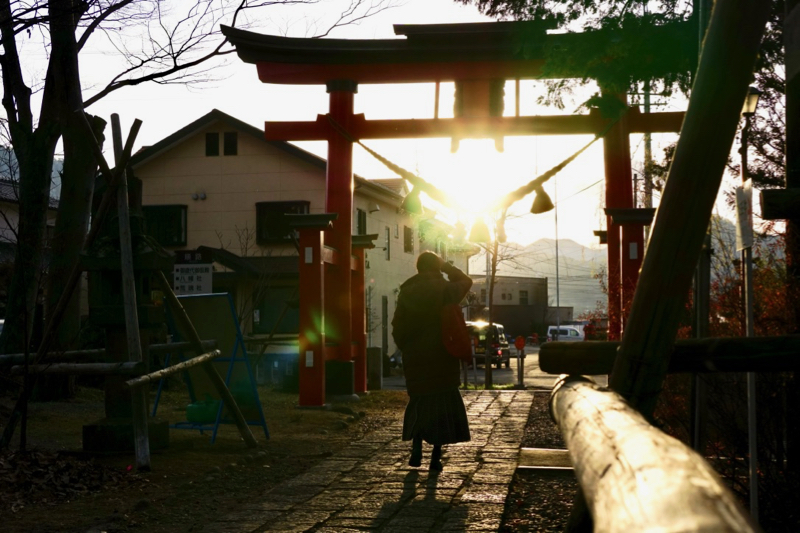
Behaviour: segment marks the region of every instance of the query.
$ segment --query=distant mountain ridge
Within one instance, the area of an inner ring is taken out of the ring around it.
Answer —
[[[576,317],[582,313],[596,309],[598,300],[605,306],[607,299],[596,276],[605,271],[607,265],[606,248],[592,249],[568,239],[558,239],[558,284],[556,284],[556,243],[554,239],[542,238],[526,246],[511,243],[502,246],[500,253],[501,260],[498,266],[498,275],[507,276],[548,278],[548,297],[550,306],[556,305],[558,287],[558,305],[563,306],[571,306]],[[470,273],[475,274],[485,273],[485,256],[481,254],[470,259]]]

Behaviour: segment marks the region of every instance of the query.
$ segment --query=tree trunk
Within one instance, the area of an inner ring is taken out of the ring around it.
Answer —
[[[64,284],[68,278],[73,265],[78,260],[87,232],[97,166],[90,144],[92,141],[78,131],[73,134],[71,130],[78,124],[72,124],[64,130],[64,165],[60,200],[54,233],[52,241],[46,301],[48,322],[53,311],[64,290]],[[58,327],[54,351],[76,349],[80,326],[79,289],[74,291],[67,310]],[[97,140],[103,142],[102,132],[106,124],[104,120],[98,117],[90,118]]]
[[[18,240],[14,263],[14,267],[8,292],[5,325],[0,336],[0,352],[7,353],[22,352],[33,328],[35,304],[41,284],[41,277],[43,262],[44,235],[49,198],[53,156],[58,136],[50,134],[41,127],[27,137],[27,143],[15,143],[15,153],[19,163],[20,178],[19,191],[19,215]]]

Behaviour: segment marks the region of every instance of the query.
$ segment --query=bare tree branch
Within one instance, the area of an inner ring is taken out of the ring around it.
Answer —
[[[322,33],[314,36],[314,38],[320,38],[325,37],[331,33],[334,29],[349,25],[356,25],[361,21],[389,9],[402,5],[402,3],[392,0],[387,1],[379,0],[351,0],[350,6],[342,12],[337,21],[332,24]],[[369,4],[363,13],[358,14],[358,9],[368,3]]]
[[[82,50],[91,35],[102,23],[111,18],[112,15],[118,12],[134,2],[134,0],[123,0],[120,2],[110,6],[101,12],[100,15],[93,19],[86,28],[77,42],[78,51]]]
[[[189,85],[214,79],[211,74],[219,64],[212,60],[235,52],[219,32],[219,25],[224,22],[233,27],[249,27],[249,22],[240,23],[243,13],[272,6],[305,5],[317,4],[319,0],[241,0],[235,3],[225,0],[196,0],[181,16],[176,17],[161,11],[161,3],[157,4],[152,16],[145,24],[142,38],[137,41],[126,40],[119,32],[108,31],[104,33],[108,42],[128,61],[128,67],[114,76],[104,87],[84,101],[87,108],[115,90],[148,82],[163,84],[185,84]],[[387,9],[399,5],[398,0],[351,0],[350,4],[328,28],[317,37],[327,35],[336,28],[358,23]],[[129,47],[132,42],[141,42],[140,50],[136,52]],[[93,32],[103,24],[92,25]],[[81,45],[87,41],[82,38]]]

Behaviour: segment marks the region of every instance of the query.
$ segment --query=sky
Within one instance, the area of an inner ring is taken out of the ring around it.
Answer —
[[[255,68],[231,55],[226,65],[210,73],[218,79],[198,87],[146,84],[114,92],[87,110],[105,117],[118,112],[125,132],[136,117],[144,122],[136,146],[151,145],[215,108],[260,128],[264,121],[312,120],[328,111],[328,98],[324,87],[267,85],[258,81]],[[375,151],[457,197],[467,208],[457,213],[428,202],[430,207],[451,223],[461,220],[469,225],[476,217],[487,216],[480,211],[487,202],[521,186],[564,159],[592,139],[588,136],[548,137],[507,137],[503,154],[496,151],[492,140],[465,140],[456,154],[450,154],[450,139],[436,139],[364,141]],[[506,229],[509,239],[524,245],[542,238],[572,239],[585,246],[600,247],[592,231],[604,228],[602,143],[598,142],[544,187],[558,205],[558,225],[555,212],[534,216],[529,213],[532,196],[514,205]],[[491,21],[471,6],[458,5],[452,0],[403,0],[402,5],[331,33],[329,37],[358,39],[395,38],[392,24],[425,24]],[[429,118],[433,117],[434,84],[406,84],[402,85],[360,85],[355,101],[355,112],[364,113],[368,119],[395,118]],[[347,1],[326,0],[312,7],[265,7],[253,21],[256,32],[303,37],[324,26]],[[521,115],[570,114],[592,93],[591,88],[577,95],[563,110],[537,106],[534,101],[542,86],[531,80],[521,82]],[[86,87],[101,86],[116,58],[115,51],[95,49],[81,57],[82,81]],[[354,148],[354,172],[366,178],[387,178],[396,176],[360,148]],[[441,84],[440,117],[452,116],[452,84]],[[630,137],[634,172],[642,167],[643,150],[641,136]],[[654,155],[660,158],[663,147],[676,139],[676,135],[655,135]],[[296,143],[301,147],[325,158],[327,143]],[[507,110],[513,111],[514,90],[512,81],[507,86]],[[679,103],[671,102],[654,110],[682,110]]]

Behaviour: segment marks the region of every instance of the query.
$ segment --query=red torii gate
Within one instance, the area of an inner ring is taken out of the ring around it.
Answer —
[[[503,136],[597,134],[605,130],[611,122],[598,114],[559,116],[519,116],[519,91],[517,95],[516,117],[503,117],[503,83],[507,80],[584,77],[587,71],[571,67],[544,69],[546,51],[554,47],[567,48],[624,38],[625,34],[588,33],[547,35],[548,24],[535,21],[430,25],[394,25],[395,33],[407,39],[373,40],[311,39],[262,35],[223,26],[222,30],[243,61],[256,64],[261,82],[284,84],[325,84],[329,95],[329,116],[321,115],[313,122],[265,122],[265,137],[269,140],[295,141],[328,140],[326,211],[339,215],[325,235],[324,244],[337,250],[322,280],[317,280],[320,270],[315,270],[313,286],[319,295],[301,291],[300,355],[300,405],[321,405],[324,401],[324,367],[315,362],[314,348],[327,360],[365,364],[363,320],[356,312],[364,306],[352,301],[352,295],[363,293],[363,268],[354,285],[349,262],[353,249],[351,238],[353,199],[352,144],[333,128],[330,117],[356,140],[431,137],[451,137],[455,147],[462,138],[493,138],[501,149]],[[642,213],[634,213],[629,135],[633,133],[679,132],[683,117],[683,112],[642,114],[632,107],[604,136],[608,249],[610,339],[620,338],[624,304],[632,298],[643,256]],[[354,115],[354,97],[359,83],[437,83],[434,119],[388,120],[367,120],[363,114]],[[659,72],[687,70],[687,57],[694,61],[697,52],[685,43],[696,43],[694,28],[688,22],[651,28],[646,37],[648,46],[678,46],[671,65],[659,65]],[[456,106],[454,119],[438,119],[438,84],[442,81],[456,81]],[[324,327],[308,309],[320,306],[324,295]],[[354,392],[363,392],[364,384],[355,383]],[[313,239],[314,247],[322,250],[318,237]]]

